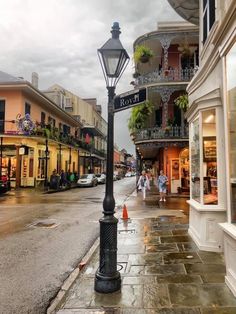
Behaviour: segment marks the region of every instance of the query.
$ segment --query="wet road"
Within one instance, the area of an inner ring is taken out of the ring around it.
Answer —
[[[102,204],[104,196],[104,185],[93,188],[76,189],[54,194],[43,194],[30,190],[17,191],[0,197],[0,283],[0,313],[9,314],[44,313],[50,301],[55,295],[68,275],[84,256],[99,234],[99,225],[98,220],[102,215]],[[114,194],[117,206],[121,205],[134,189],[135,178],[127,178],[120,181],[114,182]]]

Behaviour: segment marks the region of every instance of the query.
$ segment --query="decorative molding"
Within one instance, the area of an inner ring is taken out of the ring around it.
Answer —
[[[221,98],[220,89],[218,88],[214,90],[213,90],[197,99],[193,102],[185,114],[185,117],[189,120],[187,121],[191,120],[192,116],[199,112],[200,109],[204,109],[200,106],[206,104],[207,106],[207,108],[220,106],[222,105]]]

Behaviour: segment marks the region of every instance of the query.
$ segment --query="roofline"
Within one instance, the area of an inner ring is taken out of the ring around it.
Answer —
[[[195,34],[198,38],[199,36],[199,27],[195,25],[189,23],[189,25],[188,27],[184,27],[174,28],[170,26],[170,27],[169,31],[167,28],[163,29],[157,29],[157,30],[146,33],[140,36],[134,41],[133,46],[134,47],[140,43],[141,42],[152,38],[153,37],[160,35],[167,34],[180,35],[178,34],[184,35],[190,33],[191,35]]]
[[[31,91],[33,91],[34,94],[40,97],[45,101],[57,111],[64,114],[68,119],[76,125],[82,127],[83,125],[82,123],[78,121],[71,115],[61,108],[49,98],[42,92],[31,84],[29,81],[25,80],[20,80],[22,81],[8,82],[1,82],[0,85],[0,90],[2,86],[3,87],[10,87],[8,88],[15,87],[19,87],[23,89],[25,87]]]

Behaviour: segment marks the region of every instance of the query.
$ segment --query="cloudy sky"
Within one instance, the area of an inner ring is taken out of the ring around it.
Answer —
[[[39,75],[39,89],[45,89],[55,83],[59,84],[75,93],[82,98],[96,97],[103,110],[103,115],[106,120],[107,93],[102,72],[97,55],[97,50],[109,39],[111,27],[114,21],[120,22],[121,32],[120,40],[131,57],[130,63],[116,89],[117,94],[133,89],[131,85],[133,69],[132,55],[133,43],[137,37],[155,29],[158,21],[172,21],[181,19],[168,4],[167,0],[136,0],[132,1],[120,0],[1,0],[0,19],[0,40],[1,44],[0,55],[0,70],[15,76],[21,76],[25,79],[31,81],[31,73],[36,71]],[[120,149],[126,148],[130,153],[134,153],[134,147],[129,137],[127,122],[129,115],[129,110],[115,114],[115,141]]]

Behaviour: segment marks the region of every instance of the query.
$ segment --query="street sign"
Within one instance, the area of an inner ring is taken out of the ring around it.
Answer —
[[[141,88],[143,89],[136,89],[119,95],[115,97],[114,102],[114,112],[116,112],[130,108],[146,101],[146,88]]]

